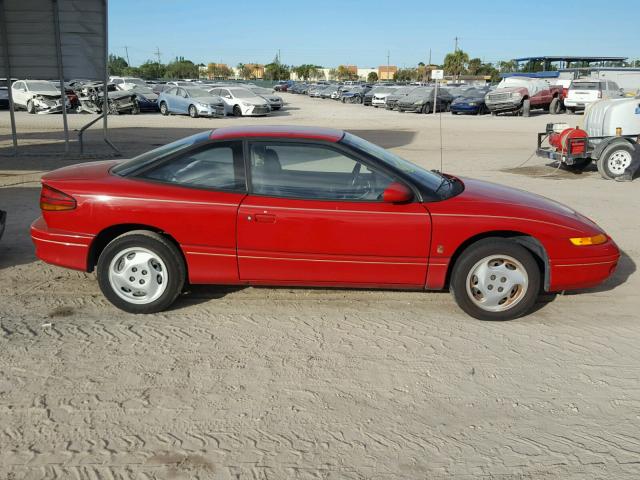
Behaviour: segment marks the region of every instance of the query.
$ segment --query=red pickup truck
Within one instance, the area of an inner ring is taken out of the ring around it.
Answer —
[[[550,85],[547,80],[535,78],[521,77],[507,77],[501,81],[497,88],[487,93],[485,97],[485,102],[489,110],[494,114],[508,112],[516,112],[520,115],[528,117],[531,109],[544,109],[553,114],[560,113],[563,107],[563,87],[559,85]]]

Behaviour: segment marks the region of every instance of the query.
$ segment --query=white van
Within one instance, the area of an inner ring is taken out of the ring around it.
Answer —
[[[608,99],[620,98],[624,96],[623,90],[613,81],[601,79],[579,79],[571,82],[567,96],[564,101],[564,105],[569,113],[573,113],[578,110],[583,110],[589,105],[599,100]]]

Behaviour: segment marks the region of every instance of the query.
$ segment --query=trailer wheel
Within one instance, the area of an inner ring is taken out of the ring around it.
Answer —
[[[617,142],[605,148],[598,161],[598,170],[604,179],[613,179],[623,174],[629,165],[631,164],[634,148],[631,144]]]

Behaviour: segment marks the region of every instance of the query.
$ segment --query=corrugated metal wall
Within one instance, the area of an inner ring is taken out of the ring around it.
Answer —
[[[0,15],[5,25],[11,73],[14,78],[42,79],[59,80],[59,75],[57,62],[54,17],[54,9],[58,8],[62,56],[63,72],[65,79],[84,78],[99,80],[104,78],[106,66],[105,52],[107,11],[107,0],[0,0]],[[7,77],[4,48],[0,48],[0,77]],[[0,35],[0,44],[5,41]]]

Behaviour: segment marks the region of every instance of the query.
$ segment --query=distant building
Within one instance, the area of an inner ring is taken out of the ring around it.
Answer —
[[[379,66],[378,69],[378,76],[379,80],[383,81],[384,80],[393,80],[394,76],[397,72],[399,67],[391,65],[389,66],[385,65],[383,66]]]

